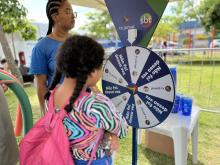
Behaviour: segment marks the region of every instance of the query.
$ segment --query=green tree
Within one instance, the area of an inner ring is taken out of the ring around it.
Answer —
[[[211,19],[210,22],[212,23],[210,23],[215,29],[215,34],[214,38],[220,38],[220,2],[218,2],[213,9],[212,13],[211,11],[211,17],[210,15]]]
[[[185,1],[178,1],[180,2],[176,2],[171,9],[171,15],[163,15],[154,33],[152,42],[154,42],[156,39],[157,43],[159,41],[166,40],[168,34],[177,32],[179,28],[180,24],[184,22],[185,19],[186,21],[186,15],[183,13],[187,11],[183,11],[185,3]]]
[[[1,0],[0,3],[0,41],[4,53],[11,70],[12,74],[14,74],[19,80],[19,81],[23,83],[22,75],[21,74],[18,68],[15,64],[11,49],[9,45],[6,37],[6,33],[12,34],[12,33],[16,32],[20,32],[21,35],[23,39],[27,40],[36,38],[36,28],[32,26],[30,22],[26,19],[26,10],[23,5],[22,6],[18,0]]]
[[[200,4],[197,10],[198,10],[198,14],[202,25],[204,26],[207,31],[210,31],[212,27],[216,22],[214,17],[214,21],[213,18],[212,14],[216,8],[216,13],[220,13],[220,9],[218,5],[219,4],[219,0],[202,0]],[[217,21],[220,22],[220,19]],[[220,27],[215,27],[218,28]]]
[[[185,13],[188,11],[184,9],[186,5],[188,5],[189,4],[185,2],[187,1],[178,1],[180,2],[176,2],[171,9],[171,15],[166,15],[162,16],[162,17],[154,33],[153,38],[157,40],[165,40],[168,34],[173,32],[177,32],[181,23],[183,23],[186,19],[187,21],[187,17]]]
[[[209,26],[215,27],[215,28],[219,33],[220,31],[220,1],[216,3],[215,6],[214,5],[211,9],[210,16],[210,21],[209,19],[210,23],[209,24],[211,25]]]
[[[98,11],[94,12],[90,12],[86,14],[88,21],[86,25],[81,28],[83,30],[87,31],[87,35],[88,35],[96,39],[110,39],[115,38],[115,29],[112,22],[110,15],[108,12],[109,11]]]
[[[185,1],[180,1],[175,4],[177,5],[174,5],[171,9],[172,15],[167,16],[166,15],[165,20],[168,20],[166,21],[170,23],[170,24],[175,30],[179,28],[179,25],[185,21],[186,19],[186,15],[183,13],[187,12],[185,11],[184,10]]]
[[[210,31],[213,25],[216,26],[217,29],[220,29],[219,25],[220,15],[220,4],[219,0],[202,0],[200,4],[197,6],[193,5],[193,1],[191,0],[187,0],[182,3],[184,3],[183,8],[186,12],[184,13],[186,17],[184,18],[189,19],[195,19],[199,21],[204,26],[207,31]]]
[[[169,16],[166,16],[162,17],[153,35],[153,39],[158,40],[162,40],[166,39],[168,33],[175,32],[177,31],[177,28],[174,28],[174,26],[171,21],[170,22]]]
[[[179,25],[183,23],[184,22],[191,20],[199,20],[198,10],[198,6],[195,6],[194,1],[195,0],[183,0],[185,1],[181,1],[175,2],[175,4],[171,9],[172,15],[169,15],[168,18],[171,23],[175,28],[179,28]]]

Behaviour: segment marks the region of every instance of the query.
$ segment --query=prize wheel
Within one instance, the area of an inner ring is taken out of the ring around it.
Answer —
[[[161,123],[167,118],[171,111],[174,103],[175,97],[175,88],[173,79],[170,70],[166,64],[157,54],[152,51],[148,49],[137,46],[129,46],[118,49],[113,53],[106,62],[105,66],[104,66],[102,82],[103,93],[110,98],[116,107],[123,115],[129,125],[138,128],[148,128],[153,127]]]

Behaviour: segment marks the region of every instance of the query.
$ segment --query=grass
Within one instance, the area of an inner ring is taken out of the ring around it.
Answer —
[[[220,154],[219,156],[220,150],[220,115],[213,113],[201,112],[199,123],[199,130],[198,153],[198,165],[218,165],[220,162]],[[138,146],[138,164],[143,165],[143,164],[148,165],[170,165],[174,164],[174,158],[166,156],[162,154],[157,153],[145,148],[144,141],[144,134],[143,132],[142,144]],[[120,148],[116,155],[115,165],[120,165],[131,164],[132,146],[131,130],[130,130],[127,138],[120,140]],[[35,122],[40,116],[40,110],[38,104],[36,93],[34,87],[30,86],[25,88],[31,102],[34,120]],[[6,94],[7,99],[9,104],[11,116],[14,122],[16,115],[16,108],[17,102],[15,96],[9,90]],[[192,164],[192,157],[191,144],[189,144],[188,163],[190,165]]]
[[[192,51],[190,55],[186,54],[187,55],[179,55],[171,56],[173,55],[169,56],[168,54],[167,58],[167,62],[170,64],[185,63],[201,64],[201,62],[204,64],[208,65],[212,64],[213,60],[214,61],[218,64],[220,63],[220,51],[212,51],[214,52],[209,51],[204,54],[195,52],[193,53]]]
[[[167,63],[171,66],[177,66],[177,92],[193,96],[195,103],[201,107],[201,108],[215,110],[220,112],[220,85],[219,87],[220,81],[220,51],[211,53],[211,52],[204,54],[193,53],[195,54],[188,55],[168,56]]]
[[[220,66],[216,61],[220,61],[220,56],[212,56],[208,55],[204,56],[198,55],[194,55],[192,60],[190,56],[177,57],[175,56],[172,60],[168,59],[168,64],[175,64],[177,68],[177,92],[182,93],[186,95],[190,95],[194,97],[194,102],[201,107],[207,109],[212,109],[218,111],[220,111]],[[199,124],[198,152],[198,165],[216,165],[220,164],[220,114],[214,113],[203,112],[200,113]],[[142,144],[138,146],[138,165],[174,165],[174,158],[161,154],[152,151],[146,148],[144,142],[144,134],[143,132]],[[120,140],[120,148],[116,155],[115,164],[118,165],[124,165],[131,164],[132,150],[132,133],[130,128],[129,133],[127,138]],[[40,118],[40,110],[38,105],[38,101],[35,89],[31,86],[25,88],[30,100],[32,106],[33,116],[34,122]],[[16,117],[16,110],[17,102],[15,97],[11,91],[7,91],[6,95],[8,102],[12,119],[14,122]],[[191,141],[188,147],[188,165],[192,165],[192,156]],[[191,67],[191,59],[193,64]],[[21,136],[17,138],[20,140]],[[214,60],[217,63],[213,63]],[[99,82],[98,86],[101,86]],[[206,61],[204,63],[201,61]]]
[[[219,87],[220,81],[220,65],[214,66],[216,67],[208,66],[195,66],[191,67],[190,65],[177,65],[177,92],[183,93],[184,94],[193,96],[194,98],[195,103],[201,107],[202,108],[215,110],[219,111],[220,109],[220,85]]]

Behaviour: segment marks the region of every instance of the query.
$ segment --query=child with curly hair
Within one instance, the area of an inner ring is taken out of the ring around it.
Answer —
[[[119,111],[117,111],[111,100],[101,93],[95,93],[91,90],[87,90],[94,86],[100,78],[102,74],[102,68],[104,57],[104,51],[101,45],[89,37],[76,35],[69,38],[64,42],[60,49],[56,60],[57,62],[55,75],[49,90],[53,90],[54,94],[54,105],[58,111],[63,107],[68,112],[67,116],[63,119],[63,123],[66,129],[70,145],[70,151],[76,165],[86,165],[90,159],[92,151],[95,146],[95,142],[98,130],[101,129],[114,134],[121,138],[125,137],[127,133],[127,125],[125,120]],[[106,153],[104,148],[100,142],[97,152],[95,160],[92,161],[92,165],[97,165],[112,164],[112,158]],[[64,74],[64,80],[62,84],[58,85],[62,76]],[[45,95],[48,99],[49,92]]]

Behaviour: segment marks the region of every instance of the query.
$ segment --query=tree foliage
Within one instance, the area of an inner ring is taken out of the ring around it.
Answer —
[[[23,39],[26,40],[32,40],[36,39],[36,29],[26,18],[26,12],[27,12],[23,5],[22,6],[18,0],[4,0],[6,1],[1,0],[0,3],[0,24],[2,27],[4,32],[9,33],[20,32]]]
[[[216,28],[220,30],[220,0],[215,6],[212,11],[211,14],[211,21],[210,21],[212,25],[216,27]]]
[[[186,6],[185,1],[180,1],[176,3],[171,7],[171,15],[163,15],[154,33],[153,37],[153,41],[155,40],[159,41],[166,40],[168,34],[177,32],[179,28],[180,24],[184,22],[185,19],[186,21],[186,16],[183,11],[185,4]]]
[[[115,32],[113,24],[109,13],[107,12],[109,11],[97,11],[93,12],[90,12],[86,14],[86,16],[88,20],[87,24],[83,27],[80,29],[85,30],[89,33],[86,34],[96,39],[109,39],[114,38]]]
[[[186,15],[184,14],[188,11],[184,11],[184,9],[185,1],[180,1],[175,4],[177,5],[174,5],[171,9],[172,15],[166,16],[165,18],[169,23],[170,21],[171,26],[175,29],[178,29],[180,24],[184,22],[186,19]]]
[[[212,26],[214,25],[212,21],[212,13],[215,8],[217,4],[218,2],[219,4],[219,0],[202,0],[197,10],[197,12],[199,16],[201,23],[205,28],[208,31],[210,31]],[[220,9],[220,7],[218,10],[219,13]]]
[[[167,16],[166,20],[175,28],[178,28],[181,23],[191,20],[197,20],[204,26],[207,31],[210,31],[211,27],[214,26],[215,26],[217,30],[220,30],[220,1],[218,0],[202,0],[199,5],[195,5],[193,0],[184,0],[186,1],[182,1],[176,2],[176,6],[175,4],[171,9],[172,13],[172,15]]]
[[[189,9],[186,13],[182,12],[186,15],[186,19],[195,19],[199,21],[204,27],[207,31],[210,31],[212,26],[216,26],[217,29],[220,29],[219,21],[220,19],[219,17],[220,13],[220,1],[218,0],[202,0],[199,5],[196,6],[194,5],[192,0],[188,0],[184,1],[184,8],[185,12],[188,8]]]
[[[15,64],[11,49],[8,43],[5,33],[9,33],[20,32],[21,35],[25,40],[34,39],[36,38],[36,30],[26,18],[26,12],[27,12],[23,5],[17,0],[1,0],[0,3],[0,41],[4,53],[11,70],[12,74],[13,74],[21,81],[19,82],[23,82],[21,73],[20,72],[18,68]]]
[[[173,14],[163,17],[162,18],[162,19],[166,19],[174,29],[174,30],[178,30],[179,26],[183,23],[190,20],[195,19],[197,19],[196,8],[197,7],[193,6],[193,0],[183,0],[185,1],[181,1],[175,2],[175,3],[171,8],[171,13]]]
[[[172,22],[170,21],[169,16],[165,16],[164,18],[163,16],[159,23],[153,35],[153,38],[157,40],[162,40],[166,39],[167,35],[172,32],[176,32],[177,30],[177,28],[173,28]]]
[[[20,28],[19,31],[20,32],[23,39],[26,40],[35,40],[36,38],[36,29],[27,19],[23,21],[20,25],[21,26],[24,28]]]
[[[187,14],[189,10],[188,6],[190,6],[190,1],[177,1],[171,8],[171,15],[166,15],[162,16],[162,17],[159,23],[153,36],[154,39],[165,40],[168,34],[178,32],[180,24],[181,24],[185,21],[189,20],[190,18],[189,14]]]

